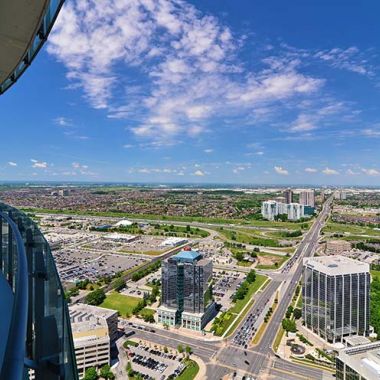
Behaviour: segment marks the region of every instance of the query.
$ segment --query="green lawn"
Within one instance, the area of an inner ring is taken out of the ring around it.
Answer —
[[[323,228],[323,232],[326,233],[340,233],[344,234],[345,233],[359,237],[362,235],[366,235],[380,238],[380,231],[370,227],[358,226],[350,224],[347,224],[337,223],[329,221],[327,225]]]
[[[176,379],[179,380],[193,380],[196,376],[199,370],[199,366],[198,365],[195,361],[191,360],[187,360],[187,365],[185,369]]]
[[[119,311],[120,315],[124,316],[132,314],[133,309],[138,303],[141,299],[140,298],[123,295],[116,292],[111,292],[113,293],[108,294],[105,300],[100,306],[102,307]]]
[[[278,240],[266,237],[265,235],[260,234],[256,234],[241,232],[237,229],[235,230],[233,229],[217,228],[217,231],[221,234],[227,239],[238,243],[249,244],[261,246],[275,247],[279,247],[280,245]]]

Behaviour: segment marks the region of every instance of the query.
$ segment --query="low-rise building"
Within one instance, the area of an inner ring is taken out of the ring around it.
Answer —
[[[380,377],[380,342],[371,343],[347,348],[340,351],[338,356],[336,359],[336,380],[378,380]]]
[[[83,375],[86,369],[90,367],[94,367],[98,368],[106,364],[110,364],[110,350],[111,344],[117,337],[118,314],[116,311],[84,304],[74,304],[69,307],[70,318],[73,336],[77,365],[79,374]]]

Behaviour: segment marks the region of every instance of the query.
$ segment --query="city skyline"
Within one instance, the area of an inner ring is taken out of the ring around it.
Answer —
[[[378,55],[376,37],[379,28],[374,17],[379,4],[366,8],[350,4],[343,9],[337,0],[327,6],[318,3],[303,5],[298,1],[284,8],[277,0],[258,5],[244,0],[237,7],[229,3],[163,1],[154,5],[149,2],[120,2],[93,12],[87,2],[72,1],[65,5],[46,45],[21,81],[0,100],[4,138],[10,141],[0,154],[0,179],[28,181],[106,181],[172,183],[204,183],[346,185],[378,185],[380,176],[379,154],[376,149],[380,135],[380,121],[378,115],[379,85]]]

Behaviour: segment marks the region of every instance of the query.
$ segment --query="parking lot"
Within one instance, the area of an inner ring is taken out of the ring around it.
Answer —
[[[244,273],[238,272],[217,270],[213,270],[213,277],[214,281],[213,294],[217,302],[222,305],[222,311],[229,309],[231,305],[231,301],[232,297],[244,279],[245,275]]]
[[[159,347],[147,342],[142,342],[137,347],[129,346],[128,351],[128,355],[132,365],[133,370],[139,372],[145,380],[152,379],[163,380],[172,375],[177,376],[181,373],[184,368],[184,364],[182,362],[183,357],[173,350],[174,349],[164,351],[163,347]]]
[[[118,272],[127,270],[142,264],[147,260],[133,255],[126,255],[122,254],[118,255],[112,254],[103,254],[92,251],[81,250],[76,248],[68,248],[55,251],[52,252],[55,259],[58,271],[62,280],[68,282],[74,282],[78,280],[82,280],[87,278],[92,281],[96,281],[99,277],[112,275]]]

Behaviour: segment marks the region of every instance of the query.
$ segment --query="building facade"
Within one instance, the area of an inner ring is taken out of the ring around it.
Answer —
[[[292,189],[286,189],[284,192],[285,203],[288,204],[293,203],[293,193]]]
[[[304,190],[300,192],[300,195],[299,202],[301,205],[315,207],[315,191],[313,190]]]
[[[213,316],[215,311],[215,305],[212,294],[212,261],[203,258],[201,254],[187,247],[175,256],[169,258],[162,263],[162,290],[161,305],[158,309],[158,322],[173,326],[180,326],[195,330],[202,330],[204,327]]]
[[[370,313],[369,308],[370,275],[369,265],[355,260],[340,256],[323,256],[325,257],[304,258],[303,286],[302,290],[303,300],[303,317],[305,326],[326,340],[333,343],[343,342],[343,337],[353,335],[368,335],[370,327],[369,322]]]

